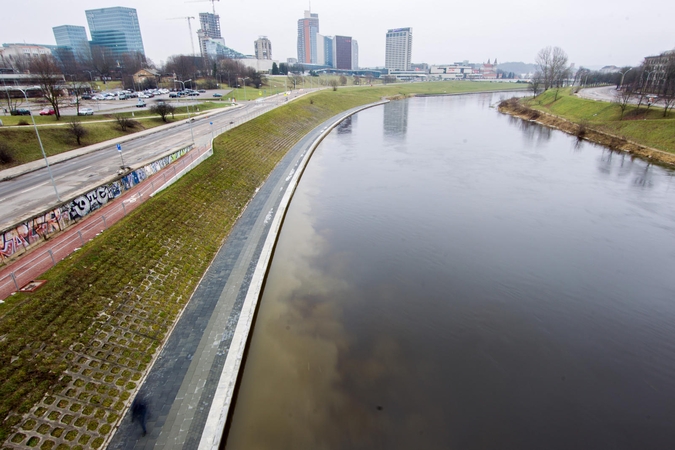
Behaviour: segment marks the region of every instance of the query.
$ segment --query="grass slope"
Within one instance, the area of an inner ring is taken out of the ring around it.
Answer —
[[[576,123],[585,123],[601,131],[607,132],[641,144],[675,154],[675,113],[670,112],[666,118],[663,117],[663,109],[655,108],[647,109],[645,105],[639,109],[631,104],[626,110],[622,121],[620,108],[617,104],[584,99],[573,96],[568,88],[559,92],[557,101],[554,101],[555,95],[551,90],[541,94],[535,98],[524,100],[527,106],[559,116]]]
[[[0,307],[0,432],[0,442],[7,439],[17,445],[35,445],[45,448],[76,445],[100,446],[120,416],[126,402],[213,257],[249,200],[277,163],[296,142],[317,125],[341,111],[377,100],[384,95],[408,94],[414,92],[466,92],[473,88],[482,90],[501,86],[475,83],[430,83],[381,88],[358,88],[316,93],[283,106],[217,137],[213,155],[170,188],[143,205],[42,276],[49,283],[33,294],[16,294]]]

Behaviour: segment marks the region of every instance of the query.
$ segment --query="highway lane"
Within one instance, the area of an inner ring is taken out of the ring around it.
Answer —
[[[27,218],[49,207],[59,205],[47,171],[46,167],[7,181],[0,182],[0,228]],[[119,152],[111,144],[111,147],[51,166],[53,176],[62,200],[68,199],[76,193],[97,185],[107,179],[114,177],[121,164]],[[143,162],[150,161],[169,150],[192,142],[189,120],[184,120],[181,125],[129,141],[122,144],[122,154],[126,165],[136,169]],[[211,126],[208,122],[213,122],[214,131],[229,126],[231,122],[238,122],[257,111],[282,102],[284,98],[270,98],[264,101],[249,102],[238,108],[217,113],[208,113],[198,117],[192,123],[195,146],[209,145],[211,137]]]

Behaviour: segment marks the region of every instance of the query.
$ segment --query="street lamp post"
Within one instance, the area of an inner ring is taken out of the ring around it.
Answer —
[[[41,139],[32,113],[30,115],[42,153],[45,161],[46,165],[51,181],[54,188],[57,199],[57,201],[61,202],[60,196],[57,189],[48,161]],[[22,92],[27,104],[28,100],[26,90],[19,88],[15,88]]]
[[[629,72],[631,70],[633,70],[632,66],[631,68],[627,69],[626,71],[622,73],[622,75],[619,87],[618,89],[622,88],[625,74]]]
[[[246,86],[246,80],[251,79],[248,77],[241,78],[241,77],[237,79],[241,79],[244,83],[244,87],[245,101],[247,101]]]
[[[186,108],[188,113],[188,119],[190,126],[192,141],[194,144],[194,140],[193,127],[189,109],[189,104],[186,104]],[[190,79],[183,81],[175,79],[174,78],[174,82],[178,82],[182,84],[183,91],[185,91],[185,83],[188,82],[193,81]]]

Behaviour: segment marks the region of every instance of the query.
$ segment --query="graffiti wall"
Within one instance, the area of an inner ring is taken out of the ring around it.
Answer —
[[[33,245],[50,236],[67,228],[121,195],[125,192],[186,154],[193,146],[188,146],[132,172],[108,184],[100,186],[54,209],[14,226],[0,234],[0,261],[4,261],[19,253],[23,253]]]

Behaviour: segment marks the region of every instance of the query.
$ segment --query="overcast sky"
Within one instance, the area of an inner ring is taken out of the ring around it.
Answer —
[[[630,0],[560,0],[556,2],[537,0],[505,0],[461,1],[435,0],[401,1],[312,0],[312,11],[319,14],[321,35],[350,35],[359,42],[359,65],[363,67],[384,66],[385,35],[388,28],[413,27],[413,61],[439,64],[465,60],[481,62],[496,58],[501,62],[514,61],[533,62],[539,48],[549,45],[562,47],[577,66],[636,65],[646,56],[675,48],[673,26],[675,0],[652,0],[645,2]],[[87,26],[84,10],[106,7],[123,6],[137,9],[146,55],[158,64],[172,54],[192,53],[187,20],[167,20],[175,17],[194,16],[212,10],[211,1],[157,0],[69,0],[65,3],[48,0],[0,1],[3,18],[0,25],[0,43],[18,42],[55,44],[52,27],[66,24]],[[296,57],[297,21],[308,7],[308,2],[298,0],[216,1],[216,11],[221,17],[221,27],[227,45],[244,54],[254,54],[253,41],[263,34],[271,40],[273,58],[283,62],[289,57]],[[200,23],[196,20],[192,23],[196,52],[198,48],[196,33]]]

